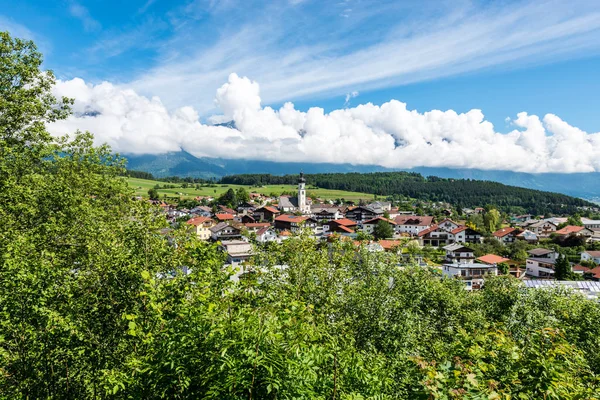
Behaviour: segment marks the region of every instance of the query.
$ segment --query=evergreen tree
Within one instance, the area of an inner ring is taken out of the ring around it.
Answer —
[[[554,268],[555,273],[554,276],[556,280],[570,280],[572,273],[572,269],[570,264],[566,256],[562,255],[556,260]]]
[[[392,226],[388,222],[380,220],[375,226],[373,234],[376,239],[385,239],[393,237],[393,233],[394,233]]]

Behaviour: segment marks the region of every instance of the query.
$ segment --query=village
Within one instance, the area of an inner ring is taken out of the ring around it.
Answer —
[[[528,287],[559,284],[575,287],[595,295],[600,287],[600,254],[600,220],[585,218],[513,215],[495,225],[502,227],[489,233],[479,229],[470,221],[491,211],[482,208],[464,209],[462,215],[454,215],[450,209],[444,209],[438,216],[418,215],[413,211],[401,210],[390,201],[374,201],[368,204],[336,204],[332,201],[314,201],[308,197],[305,177],[300,173],[296,197],[287,194],[276,197],[250,192],[247,201],[239,202],[236,209],[220,204],[181,208],[159,200],[153,202],[163,210],[172,224],[184,223],[200,240],[216,242],[226,255],[228,264],[238,266],[248,262],[258,247],[273,242],[279,243],[303,232],[323,241],[346,240],[358,246],[365,245],[369,252],[390,252],[401,256],[402,262],[433,267],[440,270],[441,276],[463,280],[466,290],[480,290],[488,276],[508,274],[527,282]],[[556,272],[556,265],[562,257],[568,265],[566,272]]]

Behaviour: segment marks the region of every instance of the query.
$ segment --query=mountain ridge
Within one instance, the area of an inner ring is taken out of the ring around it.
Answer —
[[[403,171],[420,173],[424,176],[436,176],[442,178],[483,180],[497,182],[507,185],[539,190],[563,193],[568,195],[596,201],[600,198],[600,172],[563,174],[559,173],[545,173],[535,174],[509,171],[453,168],[443,167],[417,167],[410,169],[393,169],[380,166],[324,163],[280,162],[243,159],[230,159],[203,157],[196,157],[184,151],[153,155],[124,155],[128,162],[127,169],[148,172],[159,178],[168,176],[195,177],[207,179],[219,179],[224,176],[231,175],[261,173],[277,175],[295,174],[301,171],[306,173],[383,172]]]

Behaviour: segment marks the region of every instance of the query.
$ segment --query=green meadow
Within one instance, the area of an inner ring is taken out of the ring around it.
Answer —
[[[135,178],[127,178],[129,184],[135,191],[136,195],[148,197],[148,190],[158,184],[160,187],[158,191],[162,198],[165,193],[167,197],[192,198],[199,196],[207,196],[218,197],[230,188],[235,190],[241,187],[245,188],[249,193],[253,192],[268,195],[272,193],[280,194],[286,192],[296,192],[298,186],[292,185],[269,185],[257,187],[253,186],[226,184],[218,184],[214,187],[209,187],[203,186],[196,190],[194,183],[184,189],[180,183],[172,183]],[[308,187],[306,192],[309,196],[313,194],[322,199],[334,199],[343,198],[347,200],[357,201],[361,199],[366,200],[373,200],[375,195],[364,193]],[[162,189],[165,184],[177,187]]]

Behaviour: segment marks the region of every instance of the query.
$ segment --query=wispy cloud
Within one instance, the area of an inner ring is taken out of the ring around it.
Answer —
[[[600,49],[600,3],[577,0],[568,4],[558,1],[548,0],[476,5],[466,2],[457,8],[454,2],[435,2],[435,6],[418,8],[419,3],[413,1],[410,20],[393,21],[407,11],[407,4],[386,3],[380,2],[353,8],[353,17],[338,25],[328,26],[317,18],[311,24],[296,7],[291,15],[288,10],[275,7],[251,16],[251,22],[232,17],[233,23],[224,24],[218,39],[196,41],[190,50],[172,54],[166,59],[131,83],[134,88],[147,95],[159,95],[170,108],[190,104],[202,110],[214,109],[211,94],[231,71],[251,77],[262,83],[262,99],[268,103],[301,98],[346,94],[350,88],[362,91],[395,85],[400,85],[491,68],[512,68],[599,53]],[[178,33],[188,45],[194,34],[185,28]],[[336,7],[321,12],[327,17],[336,12]],[[314,13],[315,9],[307,9],[305,13]],[[386,24],[376,23],[386,18]]]
[[[101,29],[101,24],[95,19],[91,15],[88,9],[75,1],[71,1],[69,5],[69,11],[71,15],[81,21],[86,32],[90,32],[97,31]]]

